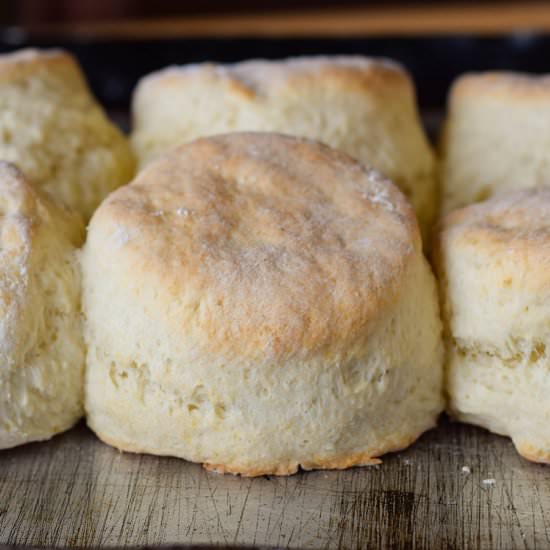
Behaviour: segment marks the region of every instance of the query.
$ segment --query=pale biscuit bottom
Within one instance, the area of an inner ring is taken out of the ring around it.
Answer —
[[[550,390],[550,367],[547,357],[539,355],[535,352],[517,359],[504,360],[493,352],[478,351],[478,347],[466,348],[458,348],[452,344],[449,352],[446,376],[446,388],[449,400],[448,409],[451,416],[461,421],[484,427],[495,433],[510,437],[519,453],[527,459],[550,464],[550,404],[548,397]]]

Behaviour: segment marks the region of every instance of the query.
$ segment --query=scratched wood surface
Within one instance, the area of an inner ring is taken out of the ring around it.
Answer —
[[[304,472],[288,478],[267,477],[252,479],[206,473],[200,466],[176,459],[123,454],[99,442],[83,425],[46,443],[29,445],[0,453],[0,543],[40,546],[79,547],[178,544],[246,545],[285,548],[427,548],[550,548],[550,468],[526,462],[516,454],[509,440],[472,427],[442,421],[439,427],[425,435],[407,451],[386,457],[382,465],[339,472]]]

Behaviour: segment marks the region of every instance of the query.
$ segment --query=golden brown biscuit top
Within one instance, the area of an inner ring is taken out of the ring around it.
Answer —
[[[440,224],[439,242],[453,243],[452,246],[472,248],[498,265],[511,262],[519,269],[523,266],[530,280],[545,284],[545,280],[550,280],[550,188],[542,187],[498,195],[484,202],[471,205],[453,212],[446,216]]]
[[[239,96],[252,98],[278,95],[282,90],[302,90],[329,84],[349,89],[359,89],[371,95],[386,93],[391,89],[397,91],[405,89],[407,93],[414,93],[412,84],[406,72],[399,64],[385,58],[370,58],[359,56],[306,56],[273,61],[261,59],[252,60],[226,65],[207,63],[168,67],[147,76],[140,81],[139,88],[141,94],[143,89],[162,89],[173,85],[178,86],[188,79],[203,79],[207,81],[224,81],[233,93]]]
[[[70,75],[81,79],[82,75],[77,63],[72,55],[65,51],[60,49],[39,50],[28,48],[0,55],[0,82],[3,80],[11,80],[23,76],[31,77],[35,76],[43,71],[68,71],[74,74]]]
[[[550,75],[538,75],[506,71],[492,71],[480,73],[469,73],[461,76],[453,83],[451,91],[451,102],[466,98],[480,98],[484,97],[506,101],[550,101]]]
[[[56,49],[44,50],[24,49],[10,53],[0,55],[0,100],[5,103],[5,108],[9,110],[14,99],[19,93],[24,98],[36,97],[35,101],[39,101],[43,97],[46,105],[54,103],[61,105],[68,111],[76,109],[86,112],[91,109],[98,109],[91,93],[86,80],[77,62],[73,56],[64,50]],[[12,94],[16,89],[16,95],[10,98],[6,104],[5,94]],[[63,112],[59,116],[63,122]]]
[[[317,349],[333,342],[357,342],[367,326],[385,311],[386,306],[398,298],[409,268],[422,247],[413,210],[395,185],[346,156],[314,142],[277,134],[243,133],[211,137],[180,146],[142,171],[133,183],[111,194],[92,218],[88,246],[99,246],[130,280],[139,280],[145,289],[155,288],[157,307],[183,315],[188,323],[191,315],[210,342],[222,344],[229,338],[260,349],[267,345],[279,353],[296,349]]]

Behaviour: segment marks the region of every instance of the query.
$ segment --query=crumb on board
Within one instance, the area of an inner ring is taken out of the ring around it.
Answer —
[[[487,478],[482,481],[483,484],[486,485],[491,486],[496,484],[496,479],[494,478]]]
[[[467,466],[463,466],[462,468],[462,472],[466,474],[470,474],[471,472],[471,468]]]

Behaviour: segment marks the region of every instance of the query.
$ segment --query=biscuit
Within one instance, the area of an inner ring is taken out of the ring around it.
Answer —
[[[83,396],[85,355],[80,316],[80,273],[76,248],[82,243],[84,230],[80,217],[56,206],[50,199],[28,182],[14,166],[0,161],[0,450],[32,441],[43,440],[71,427],[83,414]]]
[[[119,130],[111,123],[93,97],[77,64],[71,55],[60,50],[21,50],[14,53],[0,55],[0,159],[16,164],[32,182],[88,219],[104,196],[133,177],[135,162],[130,146]]]
[[[550,183],[550,77],[501,72],[490,72],[462,76],[453,84],[449,100],[449,111],[442,139],[441,183],[442,209],[445,213],[472,203],[482,201],[498,193],[537,187]]]
[[[446,387],[451,415],[460,420],[482,426],[494,432],[510,436],[520,453],[531,460],[550,463],[550,403],[547,398],[550,386],[550,188],[540,188],[499,195],[487,201],[454,211],[442,221],[434,249],[435,263],[441,284],[442,309],[447,347]]]
[[[87,422],[102,440],[123,450],[181,457],[217,471],[251,475],[295,473],[297,469],[338,468],[377,463],[379,455],[409,446],[423,431],[433,426],[443,406],[441,329],[434,278],[423,256],[417,221],[407,200],[391,182],[347,156],[311,141],[275,134],[239,133],[206,138],[178,147],[143,169],[133,182],[110,195],[92,217],[83,254],[85,333],[88,348],[86,390]]]

